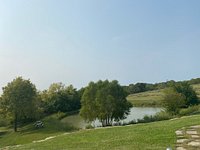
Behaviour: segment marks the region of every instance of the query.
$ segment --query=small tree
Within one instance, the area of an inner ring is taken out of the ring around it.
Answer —
[[[35,85],[34,85],[29,81],[31,80],[25,80],[21,78],[23,77],[18,77],[11,82],[6,85],[8,86],[3,87],[3,93],[1,97],[1,108],[3,111],[4,112],[8,114],[13,118],[14,124],[14,129],[15,133],[17,131],[17,127],[18,121],[25,118],[29,118],[33,117],[34,112],[36,108],[36,104],[35,102],[37,94]]]
[[[178,93],[183,94],[181,95],[185,96],[185,105],[183,106],[188,107],[190,107],[188,106],[194,105],[199,103],[197,95],[193,88],[186,82],[179,82],[181,83],[177,83],[172,86],[175,92],[176,91]]]
[[[165,91],[164,102],[164,106],[168,112],[174,115],[179,113],[180,108],[184,107],[185,105],[185,100],[186,100],[185,96],[179,93],[178,93],[172,89],[168,89]]]

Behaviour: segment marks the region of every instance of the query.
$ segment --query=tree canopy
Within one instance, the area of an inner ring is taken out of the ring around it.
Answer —
[[[190,83],[184,82],[177,82],[179,83],[175,83],[171,84],[171,87],[165,90],[164,103],[164,105],[167,111],[173,113],[173,114],[177,114],[179,112],[180,108],[186,108],[190,106],[198,104],[199,102],[196,92],[193,89],[189,84]]]
[[[17,124],[21,119],[28,118],[33,118],[36,110],[37,109],[36,104],[37,91],[35,85],[30,82],[30,80],[25,80],[21,78],[23,77],[18,77],[11,82],[6,85],[8,86],[3,87],[3,93],[1,97],[1,109],[6,113],[13,118],[14,124],[14,131],[17,131]]]
[[[59,83],[54,83],[52,84],[51,84],[48,90],[44,90],[44,91],[40,93],[41,97],[43,103],[44,111],[48,114],[59,112],[67,112],[77,110],[81,109],[80,108],[80,98],[79,94],[75,88],[72,85],[68,86],[63,85],[65,84]]]
[[[177,83],[172,86],[175,92],[176,91],[178,93],[183,94],[181,95],[185,96],[184,106],[187,107],[191,105],[194,105],[199,103],[199,101],[196,93],[192,87],[191,87],[189,83],[185,82],[179,82],[181,83]]]
[[[119,121],[120,119],[124,119],[129,113],[130,107],[132,106],[126,99],[127,94],[124,90],[118,83],[118,81],[114,81],[110,82],[108,80],[104,81],[99,80],[101,81],[96,82],[98,83],[90,82],[89,85],[85,88],[81,101],[82,108],[81,106],[80,114],[84,119],[89,121],[93,121],[97,118],[102,124],[102,126],[106,126],[111,124],[114,121]]]
[[[185,98],[186,100],[185,96],[179,93],[178,93],[172,89],[169,89],[165,90],[164,102],[164,106],[168,112],[174,115],[179,113],[180,108],[184,107],[185,106],[184,102],[185,104]]]

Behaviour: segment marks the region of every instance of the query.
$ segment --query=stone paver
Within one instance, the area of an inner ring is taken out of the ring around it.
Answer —
[[[200,146],[200,142],[199,142],[191,141],[193,142],[189,142],[188,145],[190,146],[199,147]]]
[[[179,130],[175,132],[177,136],[182,135],[183,135],[183,131]]]
[[[187,150],[185,148],[181,147],[177,147],[176,150]]]
[[[177,139],[176,150],[200,150],[200,132],[199,134],[197,130],[200,129],[200,125],[195,125],[197,126],[192,126],[187,128],[183,128],[181,129],[176,131],[175,133],[177,137]]]
[[[200,136],[198,135],[191,135],[192,138],[200,138]]]
[[[178,138],[177,143],[183,143],[188,141],[188,139],[179,139]]]
[[[197,135],[198,134],[197,131],[193,131],[190,130],[186,131],[187,134],[192,135]]]

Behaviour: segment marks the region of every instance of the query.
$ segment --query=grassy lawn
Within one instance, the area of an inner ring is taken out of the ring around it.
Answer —
[[[12,128],[0,128],[0,148],[10,145],[15,145],[29,143],[35,140],[39,140],[47,138],[46,137],[58,135],[62,133],[67,132],[73,131],[76,129],[72,127],[72,126],[65,123],[63,123],[59,120],[52,116],[51,116],[44,119],[43,120],[45,127],[40,129],[35,129],[33,125],[33,124],[26,125],[18,129],[18,132],[14,133]]]
[[[89,150],[100,149],[119,149],[130,150],[134,149],[139,150],[162,150],[169,146],[174,147],[176,140],[175,131],[185,126],[188,127],[188,126],[200,124],[200,115],[194,115],[196,116],[191,116],[173,120],[163,121],[144,124],[140,124],[129,126],[118,127],[88,130],[84,130],[65,135],[62,135],[48,141],[43,142],[39,143],[30,143],[14,149],[31,149],[38,150],[51,149],[55,150],[60,149],[85,149]]]
[[[155,91],[150,91],[138,93],[136,94],[132,94],[127,97],[127,100],[131,102],[134,106],[139,107],[158,107],[162,106],[162,100],[164,95],[163,91],[165,90],[153,90]],[[200,97],[200,84],[196,84],[192,85],[192,86],[197,93],[198,97]]]

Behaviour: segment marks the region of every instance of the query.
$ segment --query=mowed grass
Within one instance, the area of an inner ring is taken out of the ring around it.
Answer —
[[[161,150],[165,149],[169,146],[173,147],[175,146],[176,138],[175,131],[183,127],[188,127],[194,125],[200,124],[200,115],[196,115],[173,120],[163,121],[143,124],[139,124],[128,126],[119,127],[105,128],[89,130],[84,130],[69,134],[65,135],[61,135],[53,139],[44,142],[38,143],[31,143],[15,148],[10,148],[12,149],[25,150],[29,149],[40,150],[46,150],[44,149],[53,150],[85,150],[83,149],[92,150],[98,149],[106,150],[110,150],[114,149],[116,150],[120,149],[129,150]]]
[[[164,89],[162,90],[158,90],[143,92],[135,94],[132,94],[127,97],[127,100],[131,102],[134,105],[132,106],[141,107],[162,107],[163,103],[162,101],[164,96]],[[196,84],[192,85],[192,86],[197,93],[197,94],[200,99],[200,84]]]
[[[3,127],[0,128],[0,149],[3,147],[8,146],[22,144],[29,143],[33,141],[44,139],[50,136],[55,136],[66,132],[70,132],[76,130],[76,128],[75,128],[70,125],[66,123],[63,123],[59,120],[54,117],[56,116],[49,116],[42,120],[44,122],[44,126],[46,127],[39,129],[35,129],[33,123],[26,125],[22,127],[18,128],[18,132],[15,133],[11,127],[9,128],[8,126],[7,128]]]

